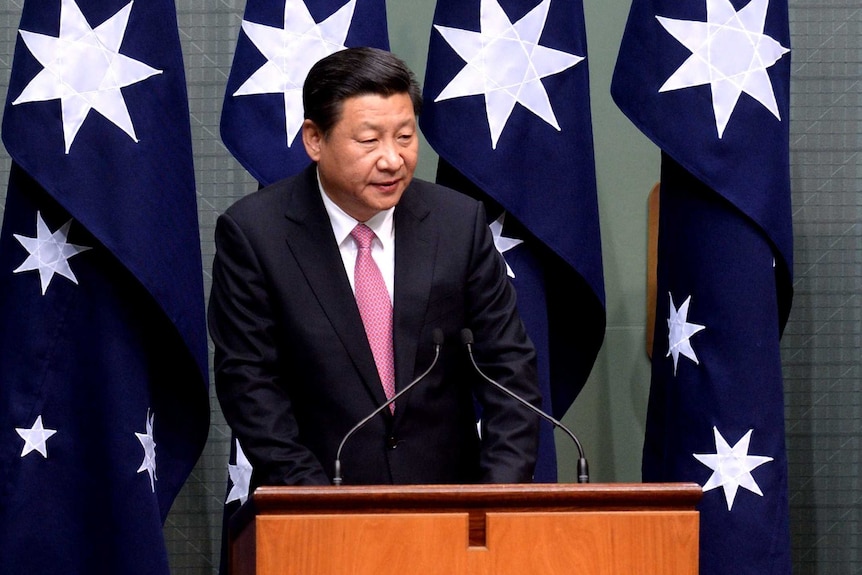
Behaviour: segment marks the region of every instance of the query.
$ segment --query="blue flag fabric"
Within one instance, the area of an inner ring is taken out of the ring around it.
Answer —
[[[643,456],[644,481],[691,481],[702,485],[700,571],[704,574],[770,573],[783,574],[791,572],[787,472],[779,339],[789,313],[791,298],[792,241],[789,176],[789,30],[785,0],[703,0],[681,3],[668,0],[634,0],[610,89],[621,110],[663,150],[658,241],[656,322],[652,360],[652,377]]]
[[[617,105],[641,131],[697,178],[723,196],[762,228],[767,239],[774,244],[781,274],[792,268],[792,241],[789,157],[789,119],[790,39],[786,0],[699,0],[682,3],[671,0],[634,0],[616,65],[611,91]],[[781,300],[782,325],[789,312],[789,301]],[[733,50],[733,46],[751,47],[745,51]],[[684,42],[676,37],[686,38],[688,32],[693,38]],[[685,44],[698,44],[692,51]],[[721,59],[721,50],[728,54]]]
[[[187,100],[175,9],[169,0],[133,4],[123,0],[29,0],[24,4],[2,128],[3,141],[13,160],[0,239],[0,545],[4,572],[17,574],[76,573],[168,574],[169,570],[162,529],[167,513],[203,448],[208,430],[207,356],[202,276]]]
[[[587,52],[582,2],[575,0],[437,0],[424,87],[424,109],[419,121],[423,132],[442,160],[437,181],[485,200],[498,248],[504,252],[518,296],[520,313],[539,354],[539,373],[544,409],[560,419],[586,382],[604,337],[605,303],[590,106]],[[550,427],[542,432],[536,480],[556,481],[556,456]]]
[[[385,0],[248,0],[230,74],[228,79],[221,121],[221,136],[228,150],[261,185],[267,185],[298,172],[310,162],[302,144],[300,128],[303,118],[301,91],[308,70],[319,59],[346,47],[369,46],[389,50]]]

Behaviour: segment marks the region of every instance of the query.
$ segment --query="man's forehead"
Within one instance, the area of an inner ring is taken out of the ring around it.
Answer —
[[[346,115],[350,115],[351,119],[363,123],[371,122],[376,123],[376,119],[381,118],[390,119],[396,115],[403,115],[403,123],[415,122],[416,116],[412,100],[408,93],[380,94],[369,93],[349,97],[341,101],[337,122],[343,121]]]

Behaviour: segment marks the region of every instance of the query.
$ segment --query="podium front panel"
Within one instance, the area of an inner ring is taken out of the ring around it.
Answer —
[[[698,575],[699,513],[693,508],[701,493],[699,486],[603,486],[420,487],[343,490],[296,488],[265,492],[256,498],[258,506],[232,537],[232,575],[567,575],[583,573],[594,575]]]

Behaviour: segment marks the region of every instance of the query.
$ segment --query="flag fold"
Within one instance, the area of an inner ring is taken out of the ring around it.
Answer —
[[[23,7],[2,128],[2,139],[13,161],[0,240],[0,530],[0,554],[13,573],[93,572],[169,573],[161,525],[205,444],[209,421],[207,354],[201,262],[187,97],[174,4],[168,0],[140,3],[112,0],[27,0]]]
[[[789,31],[786,0],[704,0],[682,3],[667,0],[633,0],[610,91],[619,107],[662,151],[652,375],[643,454],[644,481],[691,481],[702,485],[700,570],[701,574],[791,573],[787,465],[779,339],[790,310],[792,255],[789,159]]]
[[[605,334],[605,303],[589,93],[589,80],[583,4],[578,0],[437,0],[424,87],[424,108],[420,121],[423,132],[441,159],[438,181],[486,201],[497,246],[506,259],[518,297],[519,310],[537,350],[544,409],[561,418],[586,382]],[[536,480],[551,481],[557,479],[553,437],[547,427],[542,435]]]

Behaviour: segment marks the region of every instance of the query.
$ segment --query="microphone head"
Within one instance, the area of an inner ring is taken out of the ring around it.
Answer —
[[[461,329],[461,340],[463,344],[468,345],[472,345],[474,342],[473,335],[472,331],[468,328]]]
[[[443,331],[439,328],[434,328],[432,332],[432,340],[435,346],[441,346],[444,342],[444,336]]]

